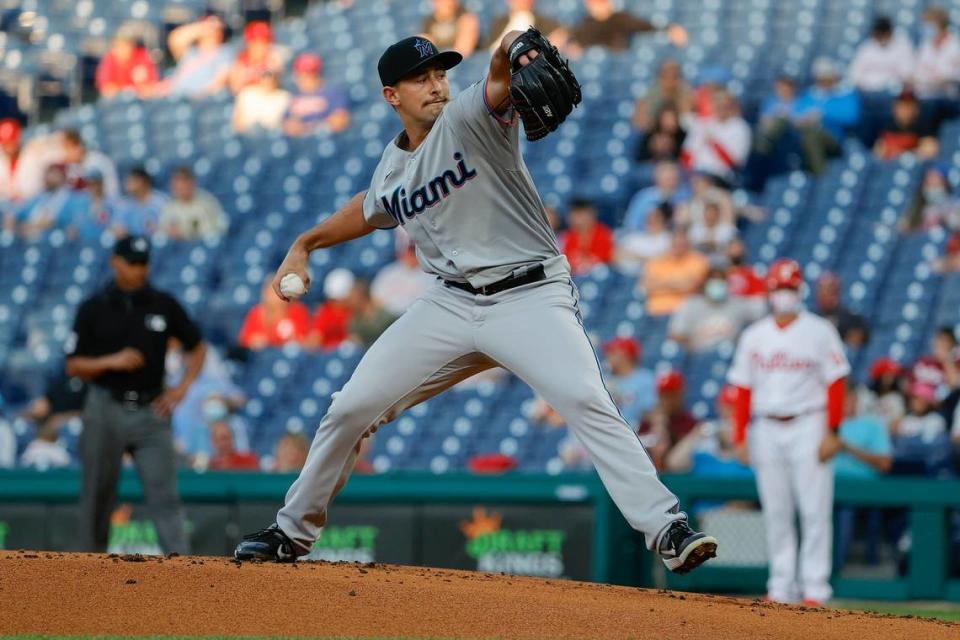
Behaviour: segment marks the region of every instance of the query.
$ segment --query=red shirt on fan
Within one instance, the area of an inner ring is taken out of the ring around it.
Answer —
[[[226,456],[215,457],[211,459],[208,468],[212,470],[248,470],[255,471],[259,470],[259,462],[256,454],[252,452],[233,452]]]
[[[349,336],[348,325],[352,315],[351,310],[343,304],[334,300],[329,300],[317,308],[314,316],[313,329],[317,334],[319,346],[324,349],[334,349]]]
[[[609,227],[601,223],[596,223],[589,232],[589,237],[585,238],[581,235],[571,230],[563,233],[560,239],[562,250],[570,264],[572,273],[576,275],[587,273],[597,264],[610,262],[613,256],[614,244],[613,234]]]
[[[144,47],[137,47],[131,57],[126,62],[120,62],[112,52],[108,52],[101,60],[97,67],[95,80],[98,91],[103,92],[104,88],[112,86],[117,89],[125,89],[130,88],[139,90],[157,82],[158,76],[156,67]]]
[[[298,302],[291,302],[285,308],[285,313],[269,321],[264,311],[262,304],[257,304],[249,311],[241,329],[238,341],[241,346],[255,349],[270,346],[282,346],[289,342],[303,342],[308,336],[310,332],[310,314],[306,306]]]

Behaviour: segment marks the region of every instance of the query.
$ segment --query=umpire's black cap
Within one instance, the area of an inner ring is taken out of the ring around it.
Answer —
[[[120,239],[115,243],[113,253],[127,262],[138,264],[145,264],[149,262],[150,248],[150,243],[147,237],[132,235]]]
[[[435,45],[425,38],[415,36],[406,38],[388,47],[379,59],[378,66],[379,75],[383,86],[392,86],[405,77],[429,65],[437,63],[445,70],[452,68],[459,64],[463,59],[461,54],[454,51],[439,52]]]

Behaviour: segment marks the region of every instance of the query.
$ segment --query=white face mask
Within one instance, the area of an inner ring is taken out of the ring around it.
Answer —
[[[774,314],[783,316],[796,315],[801,310],[801,300],[798,292],[791,289],[779,289],[769,293],[769,300],[770,306]]]

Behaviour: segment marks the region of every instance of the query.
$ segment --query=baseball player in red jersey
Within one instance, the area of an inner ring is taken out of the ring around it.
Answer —
[[[754,468],[764,516],[769,560],[768,599],[781,602],[801,602],[811,606],[823,604],[831,597],[830,577],[832,536],[833,472],[830,460],[841,447],[836,431],[842,419],[846,377],[850,371],[839,334],[828,321],[803,309],[799,291],[803,279],[797,262],[782,258],[771,265],[766,279],[771,314],[748,327],[740,338],[727,381],[738,388],[733,423],[738,456]],[[795,520],[798,511],[802,531],[799,560]]]

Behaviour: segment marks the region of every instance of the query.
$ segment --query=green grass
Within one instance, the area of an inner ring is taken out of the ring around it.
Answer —
[[[842,600],[833,602],[830,604],[839,608],[897,615],[939,619],[943,620],[960,622],[960,605],[946,602],[895,602]]]

